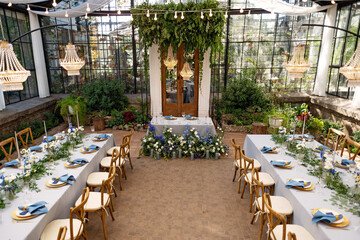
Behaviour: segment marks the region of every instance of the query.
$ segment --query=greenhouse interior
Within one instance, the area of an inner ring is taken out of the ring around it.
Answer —
[[[360,46],[360,1],[348,0],[53,0],[0,0],[0,221],[1,239],[71,240],[76,239],[250,239],[297,240],[360,239]]]

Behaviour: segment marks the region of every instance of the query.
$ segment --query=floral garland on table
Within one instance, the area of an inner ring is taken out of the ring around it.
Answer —
[[[194,153],[194,158],[205,158],[207,149],[209,152],[209,156],[213,158],[216,153],[228,155],[228,146],[225,146],[222,142],[224,132],[222,129],[218,128],[221,131],[219,135],[212,136],[208,128],[206,130],[206,136],[202,137],[196,129],[192,128],[192,129],[187,125],[183,135],[172,134],[172,128],[164,128],[162,135],[156,135],[154,126],[149,122],[149,131],[147,135],[142,139],[142,147],[139,154],[140,155],[150,156],[152,148],[155,154],[158,152],[160,153],[160,157],[164,157],[166,159],[171,158],[173,153],[174,152],[178,153],[180,149],[183,157],[189,157],[191,153]]]
[[[320,153],[320,156],[310,148],[307,148],[304,141],[299,142],[295,141],[291,135],[285,143],[288,151],[287,154],[297,159],[301,160],[301,164],[307,168],[309,174],[316,177],[325,184],[326,187],[334,191],[330,199],[333,205],[337,205],[341,208],[358,216],[360,216],[360,171],[356,172],[353,175],[355,182],[354,186],[349,186],[344,183],[341,177],[342,172],[337,172],[332,161],[332,156],[326,156]],[[276,134],[272,135],[272,140],[277,144],[282,144],[282,142],[278,140],[282,138]]]
[[[5,208],[7,204],[9,204],[11,200],[15,199],[17,194],[25,187],[29,187],[29,190],[39,192],[40,190],[37,185],[36,181],[46,175],[51,175],[54,165],[58,165],[55,161],[63,159],[64,160],[68,160],[70,156],[70,149],[81,143],[84,136],[83,127],[75,128],[70,127],[66,136],[65,132],[61,132],[67,139],[64,143],[60,143],[60,138],[58,137],[52,142],[48,143],[45,136],[41,145],[43,150],[46,154],[42,159],[38,160],[35,152],[30,152],[30,150],[22,149],[21,152],[24,158],[24,164],[18,168],[24,171],[16,175],[4,176],[7,170],[3,169],[0,176],[0,209]]]

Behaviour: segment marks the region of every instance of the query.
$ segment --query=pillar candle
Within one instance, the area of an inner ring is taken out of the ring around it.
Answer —
[[[305,124],[306,120],[306,116],[304,116],[304,119],[302,133],[302,140],[304,136]]]
[[[208,150],[206,150],[206,159],[209,159],[210,153],[210,151]]]
[[[179,153],[178,154],[179,158],[182,158],[182,151],[183,150],[179,149]]]
[[[20,154],[18,141],[16,131],[14,132],[15,134],[16,145],[18,158],[20,161]]]
[[[151,149],[150,152],[150,158],[153,158],[154,156],[154,149]]]
[[[43,121],[44,126],[45,136],[48,137],[47,132],[46,123],[47,122]]]
[[[190,152],[190,160],[194,160],[194,153],[192,152]]]
[[[175,159],[176,159],[176,152],[174,150],[172,153],[172,158]]]

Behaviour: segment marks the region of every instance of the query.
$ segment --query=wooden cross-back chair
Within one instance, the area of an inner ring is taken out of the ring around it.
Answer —
[[[235,153],[234,166],[235,164],[235,170],[233,178],[233,182],[234,181],[236,177],[236,173],[239,169],[239,174],[238,193],[240,193],[241,186],[241,182],[244,172],[244,164],[245,166],[244,160],[241,156],[245,155],[245,151],[239,146],[241,145],[237,145],[235,140],[234,137],[231,141],[232,146],[234,147]],[[260,171],[261,167],[261,165],[257,160],[253,159],[254,161],[254,167]],[[252,170],[251,166],[248,170]]]
[[[292,235],[296,235],[298,239],[315,240],[313,236],[303,227],[299,225],[291,224],[287,224],[286,221],[285,216],[275,211],[271,206],[270,200],[270,196],[267,192],[264,195],[264,200],[267,211],[268,209],[267,219],[269,224],[268,225],[268,239],[279,240],[286,240],[286,236],[290,231]]]
[[[273,195],[275,184],[275,182],[273,178],[267,173],[256,171],[253,173],[248,171],[252,171],[253,168],[254,170],[254,159],[249,158],[242,154],[242,158],[244,159],[244,170],[243,174],[244,178],[244,182],[242,190],[241,197],[242,199],[244,194],[246,185],[249,184],[250,186],[250,207],[249,211],[251,212],[252,211],[253,197],[253,193],[252,178],[254,177],[259,181],[263,183],[264,187],[268,188],[271,195]]]
[[[4,153],[6,161],[8,162],[15,158],[12,157],[12,153],[14,146],[16,151],[18,150],[18,145],[17,147],[15,139],[16,138],[12,137],[0,142],[0,148],[3,153]],[[18,157],[20,157],[19,155]]]
[[[123,137],[122,144],[125,145],[125,154],[129,161],[131,168],[132,170],[133,168],[133,167],[130,154],[131,150],[131,140],[134,133],[134,129],[131,129],[129,134],[128,134]],[[126,146],[125,144],[126,142]]]
[[[346,134],[339,130],[332,128],[330,128],[328,132],[327,139],[326,137],[325,145],[329,147],[334,150],[336,149],[339,150],[338,145],[344,140],[346,136]],[[337,141],[337,146],[335,146],[336,144]]]
[[[297,240],[296,235],[295,233],[289,232],[288,233],[288,240]]]
[[[255,209],[251,222],[252,225],[254,221],[260,214],[260,227],[259,240],[262,238],[263,227],[266,220],[264,216],[268,212],[266,208],[264,199],[265,195],[265,188],[262,182],[261,182],[254,176],[258,170],[253,168],[252,173],[252,186],[254,187],[255,197],[254,203]],[[293,208],[290,202],[285,198],[281,196],[269,196],[269,205],[273,207],[277,212],[286,217],[288,223],[290,223],[293,212]]]
[[[101,191],[99,192],[95,192],[91,191],[89,195],[89,199],[87,204],[85,204],[84,209],[85,212],[96,212],[101,218],[103,226],[104,238],[107,239],[107,236],[105,224],[105,216],[106,208],[108,208],[113,221],[115,220],[113,213],[114,209],[113,200],[113,194],[114,196],[113,189],[113,184],[116,172],[116,168],[112,165],[109,172],[111,173],[109,178],[105,180],[102,181]],[[80,202],[80,198],[76,201],[75,205],[77,206]]]
[[[360,158],[359,154],[360,152],[360,143],[357,142],[353,140],[348,137],[346,137],[344,141],[344,143],[342,147],[340,156],[343,157],[345,157],[351,160],[355,161],[356,159],[359,160]],[[355,152],[354,153],[350,150],[353,148],[355,148]],[[346,148],[346,152],[344,152],[345,150]],[[345,155],[345,156],[342,155],[346,154]]]
[[[65,231],[65,239],[69,239],[74,240],[80,239],[81,236],[86,239],[87,239],[85,228],[85,211],[84,209],[85,205],[88,201],[90,194],[89,188],[84,188],[82,194],[78,200],[80,202],[74,207],[70,207],[70,217],[67,219],[60,219],[54,220],[47,225],[43,231],[41,235],[40,240],[56,239],[60,234],[60,229],[65,227],[71,231]]]
[[[31,128],[27,128],[18,132],[17,134],[18,140],[19,138],[21,142],[23,147],[24,148],[26,149],[32,145],[35,145]],[[25,138],[25,139],[23,138],[24,136]],[[30,143],[28,142],[31,141]]]

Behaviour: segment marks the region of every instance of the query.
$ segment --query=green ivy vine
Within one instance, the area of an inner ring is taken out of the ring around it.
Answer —
[[[138,28],[140,39],[146,50],[154,44],[158,44],[160,53],[167,50],[170,44],[176,52],[182,43],[184,47],[184,55],[193,54],[197,48],[199,52],[199,72],[201,73],[204,56],[205,52],[210,48],[212,53],[222,49],[223,46],[221,41],[224,36],[225,12],[227,9],[219,7],[219,3],[215,0],[207,0],[200,3],[189,2],[176,4],[173,2],[166,4],[157,4],[151,5],[148,3],[144,3],[136,7],[131,9],[133,15],[133,19],[132,23],[135,28]],[[181,11],[197,11],[195,12],[184,12],[184,19],[181,19]],[[174,11],[178,11],[178,17],[174,19]],[[204,18],[201,19],[200,11],[204,12]],[[157,13],[157,20],[154,20],[154,13]],[[150,17],[145,16],[149,9]],[[209,16],[210,8],[212,11],[212,17]]]

